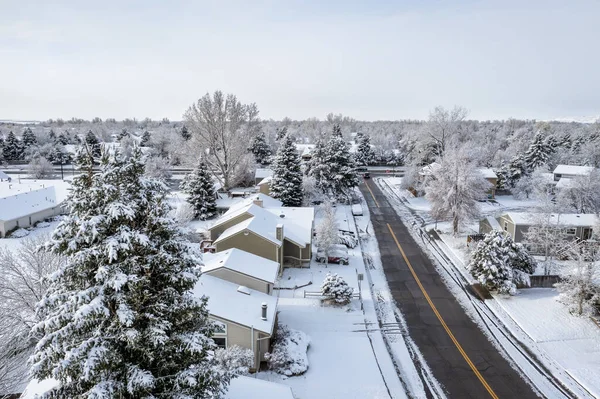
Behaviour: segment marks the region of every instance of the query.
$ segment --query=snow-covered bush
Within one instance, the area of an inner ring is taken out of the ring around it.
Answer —
[[[249,369],[254,366],[254,355],[251,349],[241,347],[237,345],[234,345],[227,348],[218,348],[215,352],[215,359],[218,365],[222,367],[223,369],[236,375],[245,375],[249,373]]]
[[[275,335],[272,350],[270,353],[265,354],[270,369],[280,374],[287,376],[293,376],[300,375],[306,372],[309,366],[307,351],[310,344],[310,337],[305,333],[301,331],[288,328],[286,325],[279,325]]]
[[[193,220],[195,216],[195,212],[192,205],[186,202],[178,204],[177,208],[172,211],[172,216],[177,222],[180,226],[185,226]]]
[[[349,248],[354,248],[358,245],[358,241],[356,237],[352,235],[339,232],[338,237],[338,243],[344,245]]]
[[[164,180],[169,179],[172,175],[171,166],[168,160],[164,158],[160,157],[152,157],[147,160],[145,166],[145,172],[147,176],[152,178]]]
[[[10,237],[13,238],[22,238],[28,236],[30,233],[30,231],[22,228],[20,228],[10,233]]]
[[[600,303],[600,257],[597,251],[584,250],[583,253],[579,253],[575,262],[570,262],[566,264],[562,273],[563,280],[555,285],[560,293],[558,300],[569,308],[570,312],[576,315],[591,315],[599,311]]]
[[[467,267],[473,276],[484,286],[489,290],[514,295],[516,292],[516,283],[522,284],[527,282],[527,278],[522,274],[532,274],[535,268],[535,261],[521,244],[515,243],[511,237],[500,231],[494,230],[485,235],[484,239],[479,242],[475,250]]]
[[[51,163],[45,158],[41,157],[37,157],[32,159],[28,166],[31,178],[38,179],[50,178],[53,174],[53,167]]]
[[[345,304],[349,302],[352,298],[353,290],[342,277],[335,273],[334,274],[328,273],[325,278],[321,286],[321,294],[337,303],[341,304]]]

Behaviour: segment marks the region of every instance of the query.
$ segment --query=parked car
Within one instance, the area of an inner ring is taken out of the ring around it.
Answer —
[[[325,252],[320,249],[318,249],[316,257],[317,262],[324,263],[337,263],[341,265],[348,265],[349,261],[348,252],[346,246],[339,244],[333,244],[329,250],[327,256],[327,262],[325,262]]]
[[[366,179],[370,179],[370,174],[369,172],[365,172],[363,175],[363,178]]]

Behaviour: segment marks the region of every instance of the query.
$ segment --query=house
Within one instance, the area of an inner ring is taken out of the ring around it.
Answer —
[[[57,201],[55,187],[46,187],[28,191],[22,191],[12,195],[0,197],[0,237],[4,237],[8,233],[17,228],[30,227],[36,223],[60,214],[62,213],[62,208]],[[4,195],[8,190],[1,190]]]
[[[316,146],[315,144],[314,144],[295,143],[296,148],[300,156],[303,161],[309,161],[312,157],[312,152]]]
[[[496,190],[497,182],[498,178],[494,171],[490,168],[477,168],[475,172],[482,175],[491,185],[490,189],[487,192],[487,199],[494,199]],[[439,162],[434,162],[430,164],[423,167],[419,172],[419,176],[418,178],[419,182],[424,183],[428,177],[433,176],[442,166]]]
[[[236,248],[235,248],[213,254],[204,254],[204,265],[202,268],[202,272],[209,275],[268,294],[272,294],[273,290],[273,286],[280,272],[280,264],[267,259]]]
[[[226,393],[225,394],[224,399],[295,399],[291,388],[285,385],[246,376],[239,376],[234,379],[232,379]]]
[[[267,177],[262,180],[257,184],[259,192],[268,196],[270,193],[270,188],[272,177],[273,176],[268,176],[270,177]]]
[[[260,362],[265,361],[265,353],[269,352],[271,338],[275,332],[277,315],[277,306],[278,298],[207,274],[202,274],[195,286],[193,292],[199,298],[204,295],[208,297],[207,306],[210,318],[217,326],[213,338],[218,346],[225,348],[235,345],[252,350],[255,358],[253,370],[259,370]]]
[[[217,253],[232,248],[237,248],[279,263],[283,268],[284,264],[301,266],[305,263],[310,262],[312,255],[312,243],[314,216],[314,208],[290,207],[267,207],[266,199],[260,199],[262,194],[256,194],[260,197],[251,196],[252,202],[241,206],[237,206],[226,213],[209,228],[210,235]]]
[[[283,384],[276,383],[245,376],[239,376],[231,380],[226,393],[223,399],[295,399],[291,388]],[[33,379],[26,387],[20,397],[22,399],[34,399],[42,395],[51,389],[57,386],[59,382],[51,378],[46,380],[40,381]]]
[[[257,168],[255,172],[255,184],[257,185],[264,179],[268,177],[272,176],[273,172],[271,169],[267,168]]]
[[[571,179],[577,177],[589,175],[595,168],[587,166],[567,165],[561,165],[563,164],[557,166],[553,172],[554,181],[558,181],[564,178]]]
[[[484,234],[494,229],[499,229],[509,234],[514,241],[518,243],[523,243],[525,239],[525,235],[531,227],[535,227],[540,224],[539,219],[543,216],[539,214],[512,212],[507,212],[495,218],[489,217],[480,221],[480,233]],[[588,240],[592,238],[593,229],[600,219],[594,214],[550,214],[550,223],[563,230],[562,231],[566,239],[575,240]]]

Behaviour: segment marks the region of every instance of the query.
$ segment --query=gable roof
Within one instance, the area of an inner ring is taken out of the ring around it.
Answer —
[[[484,178],[489,179],[497,179],[497,176],[493,170],[494,169],[488,168],[478,168],[477,170],[482,174]]]
[[[550,221],[560,226],[570,226],[579,227],[594,226],[599,221],[595,214],[550,214]],[[504,215],[509,216],[512,221],[517,225],[537,225],[536,218],[542,215],[533,213],[509,212]]]
[[[199,279],[193,290],[194,295],[199,298],[205,294],[208,298],[207,307],[210,315],[237,323],[238,324],[256,329],[269,334],[273,333],[278,298],[246,287],[242,290],[250,294],[238,291],[241,286],[204,273]],[[263,302],[267,304],[267,321],[261,318]]]
[[[240,376],[231,380],[227,393],[225,395],[224,399],[295,399],[291,388],[283,384],[271,382],[245,376]]]
[[[553,173],[555,174],[568,175],[579,175],[581,176],[590,174],[595,168],[589,166],[567,165],[563,165],[561,164],[556,167]]]
[[[27,216],[37,212],[43,211],[57,206],[55,188],[52,186],[31,191],[0,198],[0,220],[12,220]]]
[[[312,242],[312,231],[314,216],[314,208],[310,207],[274,207],[264,209],[271,213],[277,218],[278,222],[284,224],[284,237],[298,244],[305,246]]]
[[[260,185],[258,186],[269,183],[272,181],[272,176],[267,176],[269,177],[266,177],[260,181],[257,185]]]
[[[270,241],[280,247],[282,243],[276,236],[276,232],[277,224],[272,216],[259,215],[261,216],[254,216],[248,219],[244,220],[225,230],[214,242],[215,244],[221,242],[230,237],[245,230],[251,231],[251,232]]]
[[[231,214],[254,203],[254,201],[262,201],[263,205],[261,206],[265,208],[272,207],[279,207],[284,206],[282,202],[267,195],[262,193],[257,193],[249,196],[240,201],[233,204],[223,215],[223,216]],[[220,223],[219,222],[221,218],[216,221],[216,223]]]
[[[270,176],[274,173],[273,172],[270,168],[257,168],[255,172],[255,179],[261,178],[262,179],[266,177]]]
[[[204,254],[205,265],[202,268],[202,272],[205,273],[224,268],[232,270],[255,278],[266,282],[273,283],[276,281],[279,270],[279,263],[270,260],[253,254],[236,248],[231,249],[213,254]]]

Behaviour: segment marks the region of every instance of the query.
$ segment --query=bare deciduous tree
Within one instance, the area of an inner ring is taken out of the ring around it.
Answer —
[[[191,106],[185,113],[185,124],[192,134],[191,145],[195,152],[195,160],[199,154],[207,154],[205,159],[215,177],[220,181],[225,189],[230,188],[240,166],[244,165],[244,158],[249,156],[247,149],[252,137],[256,135],[260,127],[258,116],[259,112],[256,104],[242,104],[233,93],[225,96],[221,91],[216,91],[212,96],[208,93]]]
[[[18,251],[6,249],[0,249],[0,392],[15,392],[27,379],[26,364],[36,342],[29,335],[32,326],[39,321],[36,315],[36,305],[42,298],[48,286],[44,277],[58,269],[61,259],[58,255],[39,249],[42,243],[47,240],[47,235],[24,239]]]
[[[451,140],[455,139],[460,130],[460,124],[465,119],[468,114],[468,110],[464,107],[456,106],[451,110],[447,110],[439,105],[429,115],[428,127],[427,131],[429,136],[433,141],[435,146],[436,146],[438,155],[442,155]]]

